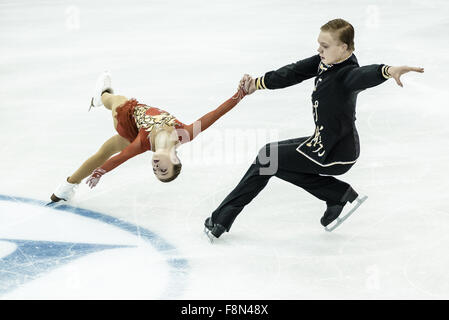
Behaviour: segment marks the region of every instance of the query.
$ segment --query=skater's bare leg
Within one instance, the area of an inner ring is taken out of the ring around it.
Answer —
[[[122,104],[128,100],[125,96],[111,94],[111,93],[106,92],[101,95],[102,102],[107,109],[112,110],[112,109],[117,107]]]
[[[114,123],[114,128],[117,128],[116,109],[116,108],[124,103],[128,100],[125,96],[111,94],[107,92],[106,92],[101,95],[102,102],[107,109],[112,111],[112,115]]]
[[[119,135],[115,135],[105,142],[97,152],[83,163],[79,169],[69,177],[67,181],[70,183],[80,183],[83,179],[87,177],[97,168],[104,164],[105,161],[109,159],[113,155],[121,151],[131,143],[124,138]]]

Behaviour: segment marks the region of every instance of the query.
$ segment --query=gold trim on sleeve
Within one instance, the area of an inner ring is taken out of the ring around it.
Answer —
[[[268,89],[267,88],[264,81],[264,75],[261,80],[262,84],[262,88],[264,89]]]
[[[256,88],[257,90],[261,89],[260,84],[260,78],[257,78],[256,81]]]
[[[256,80],[256,89],[259,90],[263,89],[267,89],[265,84],[264,81],[264,76],[262,77],[258,77]]]
[[[391,66],[385,65],[382,68],[382,74],[385,79],[388,79],[392,77],[388,72],[388,68]]]

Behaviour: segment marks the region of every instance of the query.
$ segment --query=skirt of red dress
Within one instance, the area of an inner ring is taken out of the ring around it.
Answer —
[[[133,142],[135,138],[136,138],[138,134],[138,130],[133,115],[135,106],[139,104],[136,99],[130,99],[120,106],[116,108],[117,129],[116,129],[119,135],[127,139],[128,141]]]

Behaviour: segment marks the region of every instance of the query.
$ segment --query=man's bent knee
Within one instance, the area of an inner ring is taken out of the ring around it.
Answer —
[[[273,143],[268,143],[263,147],[259,151],[258,155],[256,159],[256,163],[260,165],[260,175],[273,175],[277,172],[278,166],[278,142],[271,142]]]

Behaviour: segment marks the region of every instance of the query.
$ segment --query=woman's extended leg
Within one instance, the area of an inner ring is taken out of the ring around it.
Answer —
[[[101,95],[102,102],[107,109],[112,111],[112,114],[114,126],[115,130],[117,128],[116,109],[118,107],[124,103],[128,100],[125,96],[111,94],[107,92],[106,92]]]
[[[95,154],[85,161],[78,170],[77,170],[66,180],[70,183],[74,183],[78,184],[85,178],[89,176],[95,169],[99,167],[107,160],[113,155],[121,151],[131,143],[124,138],[117,134],[106,141]]]

